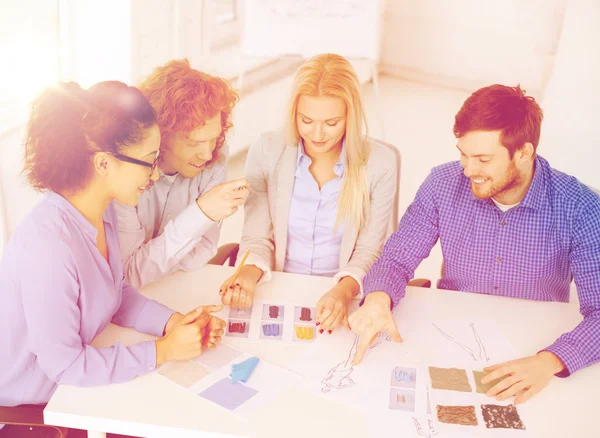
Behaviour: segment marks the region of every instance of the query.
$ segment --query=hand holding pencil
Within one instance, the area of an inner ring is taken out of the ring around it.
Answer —
[[[263,274],[262,270],[253,265],[244,265],[249,255],[249,251],[247,251],[233,276],[227,279],[221,286],[219,291],[223,305],[229,305],[233,308],[249,308],[252,306],[254,295],[256,285]]]

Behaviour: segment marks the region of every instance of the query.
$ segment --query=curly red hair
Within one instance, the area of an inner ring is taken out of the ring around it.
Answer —
[[[151,104],[155,111],[162,138],[161,147],[165,146],[176,132],[182,133],[186,136],[199,127],[204,125],[206,120],[213,117],[220,113],[221,117],[222,132],[218,139],[211,163],[216,159],[219,150],[225,141],[228,130],[232,127],[231,114],[234,106],[239,100],[238,94],[227,81],[207,74],[191,68],[188,59],[170,61],[163,66],[157,67],[138,87]]]

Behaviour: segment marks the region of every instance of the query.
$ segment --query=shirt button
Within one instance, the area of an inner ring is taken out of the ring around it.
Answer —
[[[499,289],[498,286],[494,286],[493,289],[497,291]]]
[[[504,221],[502,221],[501,224],[502,226],[506,226],[506,222]]]
[[[497,259],[497,262],[501,262],[502,260],[499,256]]]

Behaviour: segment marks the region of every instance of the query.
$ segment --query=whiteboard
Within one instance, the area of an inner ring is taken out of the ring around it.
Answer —
[[[270,57],[293,55],[308,57],[321,53],[334,53],[350,58],[368,59],[377,61],[379,57],[380,25],[380,0],[246,0],[244,3],[242,41],[242,53],[247,56]]]

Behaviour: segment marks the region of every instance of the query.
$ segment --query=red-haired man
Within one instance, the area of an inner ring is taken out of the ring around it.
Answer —
[[[170,62],[156,69],[138,87],[150,102],[156,113],[161,135],[159,167],[160,177],[151,187],[139,187],[143,192],[137,207],[117,205],[121,253],[127,281],[138,288],[162,275],[178,270],[194,270],[203,267],[216,252],[221,221],[236,212],[248,195],[247,182],[243,179],[226,182],[226,164],[228,149],[225,141],[227,132],[231,125],[231,112],[239,97],[226,81],[192,69],[188,60]]]
[[[435,167],[422,185],[400,222],[398,229],[388,240],[380,257],[364,280],[364,305],[348,318],[351,327],[360,337],[355,363],[361,360],[374,336],[383,329],[400,338],[391,310],[403,299],[406,286],[418,266],[439,239],[446,267],[437,288],[541,301],[569,302],[570,286],[573,280],[577,288],[583,321],[569,333],[565,333],[549,346],[540,345],[538,354],[483,368],[488,373],[480,382],[484,384],[495,382],[487,393],[501,401],[514,397],[514,403],[524,402],[543,389],[554,376],[566,377],[585,367],[600,361],[600,197],[575,178],[554,169],[537,152],[541,131],[542,111],[537,102],[519,87],[494,85],[475,91],[465,102],[455,117],[454,129],[460,160]]]

